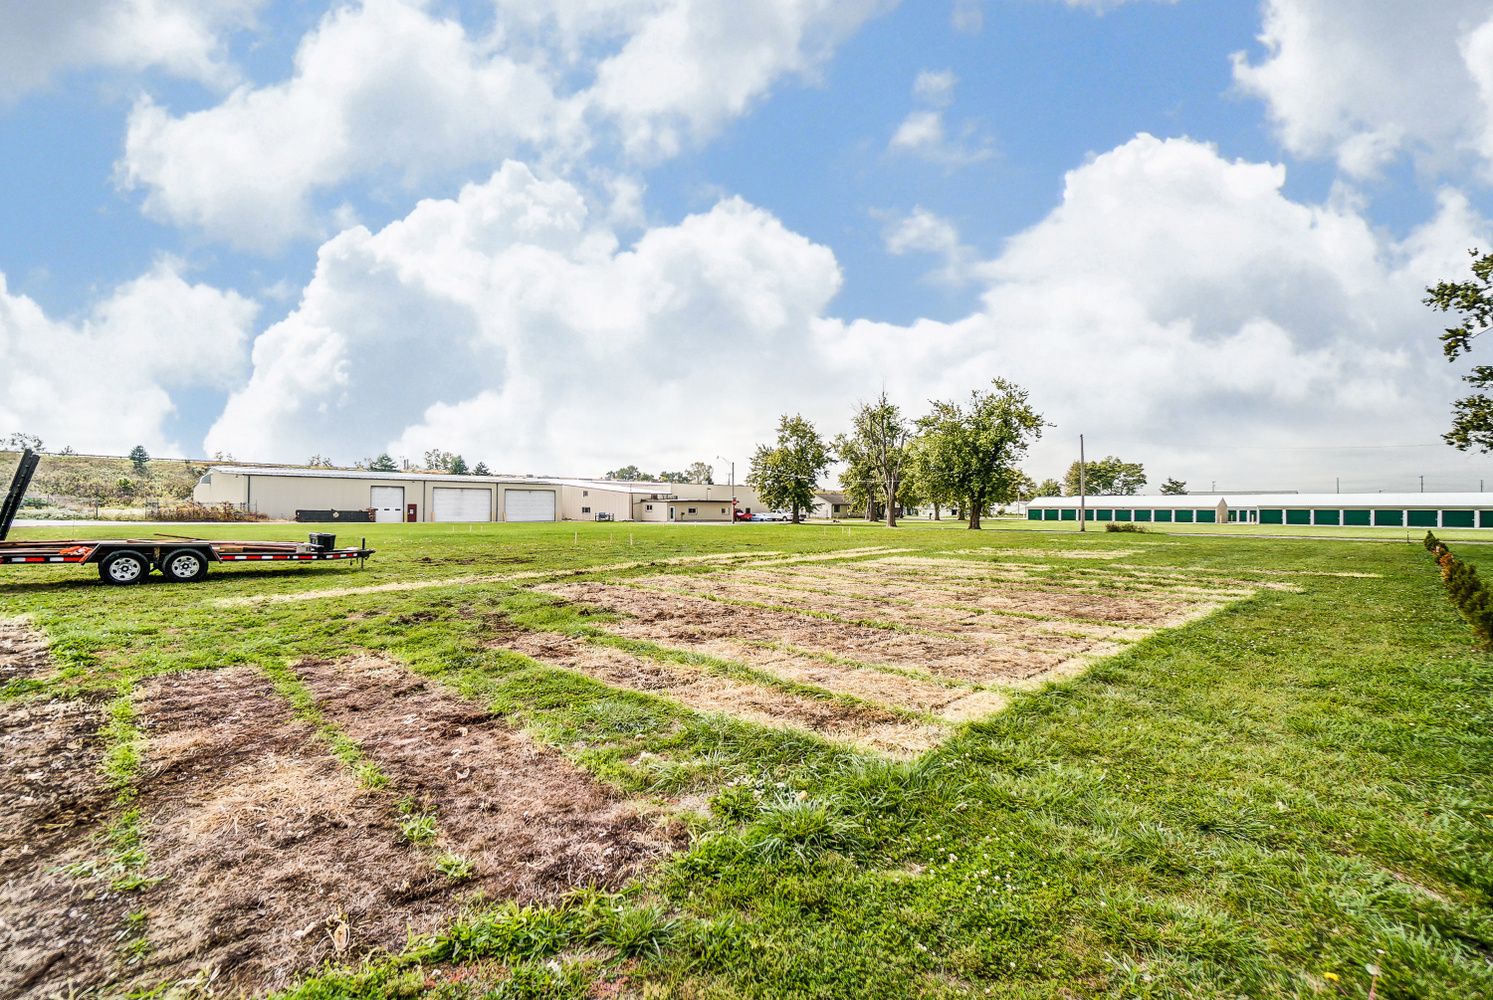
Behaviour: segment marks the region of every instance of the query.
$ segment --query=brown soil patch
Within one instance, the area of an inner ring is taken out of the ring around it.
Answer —
[[[917,753],[934,746],[944,734],[936,727],[906,722],[893,713],[870,706],[847,705],[828,700],[804,697],[711,673],[702,668],[645,659],[617,650],[561,635],[545,633],[522,633],[506,637],[502,646],[545,663],[573,670],[609,685],[666,696],[694,710],[707,713],[722,712],[763,726],[802,728],[830,739],[860,744],[896,754]]]
[[[400,796],[414,796],[424,808],[435,812],[441,833],[439,849],[454,851],[475,863],[475,875],[469,884],[491,895],[527,901],[554,897],[582,884],[616,888],[674,846],[683,832],[659,830],[637,814],[636,809],[567,761],[507,726],[500,717],[446,692],[391,661],[366,657],[342,661],[307,661],[295,668],[311,688],[325,717],[362,745],[363,752],[378,764]]]
[[[107,953],[109,940],[126,907],[94,886],[52,871],[55,867],[90,859],[90,833],[101,828],[111,796],[100,779],[97,731],[101,717],[97,706],[75,701],[9,705],[0,711],[0,748],[6,763],[0,774],[0,943],[0,996],[17,999],[46,996],[70,977],[95,975],[100,964],[95,952]]]
[[[190,672],[161,678],[144,690],[140,712],[147,742],[143,791],[136,804],[145,823],[150,875],[166,877],[157,887],[135,895],[134,905],[148,910],[148,937],[153,949],[138,977],[143,982],[171,981],[214,969],[226,993],[284,987],[293,975],[336,956],[351,958],[379,948],[400,949],[408,930],[433,931],[456,894],[419,853],[399,842],[391,794],[362,789],[306,723],[295,721],[264,678],[247,669]],[[343,949],[333,943],[332,932],[345,923],[349,932]]]
[[[623,612],[632,618],[603,626],[615,634],[679,647],[716,639],[788,644],[799,649],[828,654],[873,665],[917,668],[935,676],[979,684],[1020,679],[1047,671],[1067,659],[1067,654],[1004,648],[974,641],[902,632],[677,594],[595,583],[582,583],[542,588],[567,599]]]
[[[1093,622],[1142,625],[1149,627],[1172,627],[1215,610],[1216,606],[1211,601],[1247,596],[1246,592],[1227,594],[1204,592],[1195,595],[1125,596],[1085,589],[1063,590],[1045,582],[1039,587],[1004,588],[997,586],[978,587],[979,579],[992,576],[988,570],[949,572],[938,566],[878,564],[868,564],[868,571],[890,577],[888,581],[917,589],[937,588],[953,603],[995,611],[1008,611]]]
[[[853,593],[854,582],[836,578],[815,580],[806,576],[743,572],[720,576],[660,576],[631,581],[638,585],[693,594],[831,614],[851,622],[867,621],[941,633],[991,643],[1069,654],[1085,651],[1093,643],[1068,635],[1057,634],[1048,623],[959,606],[945,595],[917,587],[876,586],[862,579],[860,588],[874,593]],[[1110,629],[1104,629],[1104,637],[1127,633],[1133,638],[1133,630]]]
[[[13,680],[40,678],[51,672],[51,661],[47,651],[47,641],[44,634],[29,627],[24,620],[0,620],[0,689]]]

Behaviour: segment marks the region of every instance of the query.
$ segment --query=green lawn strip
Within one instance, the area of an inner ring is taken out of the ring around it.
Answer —
[[[1297,995],[1327,986],[1326,971],[1366,991],[1362,965],[1384,947],[1382,996],[1457,996],[1493,985],[1482,950],[1493,943],[1487,867],[1468,863],[1486,856],[1491,827],[1470,822],[1489,803],[1490,739],[1465,731],[1455,742],[1404,738],[1403,730],[1454,691],[1464,701],[1478,685],[1444,675],[1441,656],[1458,658],[1486,684],[1491,672],[1442,617],[1434,642],[1403,634],[1391,611],[1367,624],[1349,586],[1321,598],[1274,594],[1212,621],[1149,639],[1078,678],[1021,698],[1007,711],[917,762],[923,778],[871,781],[876,797],[844,809],[860,820],[863,841],[884,845],[869,858],[819,860],[798,870],[766,869],[743,843],[697,849],[676,865],[669,895],[678,904],[708,885],[715,913],[736,912],[749,930],[743,951],[713,971],[742,996],[892,996],[981,982],[1002,996],[1040,995],[1058,982],[1112,995]],[[1292,720],[1309,693],[1339,709],[1373,712],[1374,726],[1342,726],[1331,748],[1301,740]],[[1213,640],[1219,633],[1257,648],[1265,635],[1276,645],[1267,663],[1243,667]],[[867,793],[852,773],[815,790],[843,802]],[[1352,652],[1322,665],[1317,638]],[[682,961],[660,975],[680,984],[690,976]],[[1393,667],[1373,655],[1386,642],[1397,649]]]
[[[134,690],[128,683],[117,685],[118,694],[103,707],[103,723],[98,732],[102,747],[100,770],[115,796],[111,809],[115,814],[99,837],[103,856],[67,866],[61,870],[72,877],[92,877],[108,879],[111,890],[123,892],[149,888],[162,879],[145,875],[149,862],[145,840],[145,828],[137,808],[130,805],[138,794],[137,780],[144,754],[141,734],[135,723]]]
[[[336,724],[325,718],[310,689],[289,664],[280,659],[267,659],[259,667],[271,682],[277,694],[292,710],[295,716],[311,725],[319,737],[327,744],[339,761],[355,775],[361,785],[370,789],[387,787],[390,781],[374,760],[364,754],[360,743],[350,738]]]
[[[78,638],[115,675],[156,646],[157,666],[385,648],[421,671],[511,714],[626,790],[664,792],[737,781],[732,824],[703,839],[644,887],[683,929],[637,968],[631,990],[662,996],[828,997],[977,996],[1254,996],[1367,995],[1366,961],[1381,964],[1380,997],[1465,997],[1493,993],[1485,954],[1493,950],[1493,818],[1492,674],[1418,546],[1230,538],[1115,536],[1150,559],[1280,570],[1376,571],[1380,579],[1310,579],[1300,594],[1269,590],[1177,630],[1155,634],[1074,678],[1014,698],[1011,708],[910,764],[887,764],[799,735],[706,719],[487,647],[482,614],[537,597],[484,588],[338,599],[312,613],[199,614],[169,592],[208,588],[128,588],[120,597],[80,587],[6,587],[5,612],[46,612],[54,642]],[[346,983],[304,996],[376,997],[460,994],[389,975],[377,983]],[[582,995],[580,986],[537,985],[546,961],[521,961],[509,995]],[[968,545],[962,531],[897,532],[896,544]],[[742,545],[734,527],[687,532],[691,546]],[[793,543],[788,528],[763,526],[775,548]],[[447,555],[481,551],[452,541]],[[535,558],[560,559],[538,543]]]

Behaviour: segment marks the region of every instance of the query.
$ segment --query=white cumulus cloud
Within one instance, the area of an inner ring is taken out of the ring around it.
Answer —
[[[228,60],[222,32],[249,24],[263,0],[0,0],[0,99],[47,84],[57,73],[71,69],[101,66],[135,70],[156,67],[174,75],[218,85],[232,82],[235,73]]]
[[[810,394],[816,372],[801,355],[806,330],[840,285],[833,254],[788,231],[770,215],[733,198],[673,226],[652,229],[630,248],[620,249],[610,230],[589,218],[584,198],[565,181],[539,179],[528,167],[510,161],[484,184],[467,185],[456,200],[424,201],[407,218],[373,234],[360,227],[326,243],[299,309],[261,335],[253,348],[254,374],[208,435],[208,447],[245,457],[334,449],[350,459],[388,449],[411,457],[438,445],[513,471],[554,467],[593,472],[645,440],[679,448],[680,461],[704,436],[739,436],[742,416]]]
[[[610,2],[500,3],[492,33],[480,35],[421,0],[364,0],[332,10],[301,42],[290,79],[267,86],[241,86],[215,107],[180,115],[144,97],[132,113],[118,175],[124,187],[144,189],[146,212],[246,248],[269,251],[332,222],[330,210],[317,210],[316,196],[354,178],[383,177],[412,188],[425,178],[519,155],[559,165],[576,163],[599,143],[623,150],[623,164],[648,164],[708,138],[725,122],[743,113],[787,75],[810,78],[838,43],[883,6],[881,0],[747,0],[727,5],[704,0],[614,0]]]
[[[1038,407],[1059,425],[1034,460],[1056,471],[1072,458],[1069,438],[1085,431],[1101,450],[1148,462],[1159,475],[1238,477],[1276,487],[1324,465],[1316,445],[1435,442],[1458,384],[1436,348],[1434,319],[1419,302],[1425,283],[1466,269],[1465,247],[1487,242],[1488,227],[1456,192],[1443,192],[1436,216],[1401,242],[1385,238],[1349,203],[1301,204],[1282,195],[1283,166],[1225,160],[1206,143],[1141,136],[1069,172],[1061,205],[987,261],[964,260],[962,271],[985,286],[981,309],[955,322],[924,320],[905,326],[829,314],[841,277],[832,252],[787,230],[767,212],[732,198],[623,247],[574,186],[514,162],[452,199],[428,201],[377,234],[355,228],[326,243],[299,309],[258,337],[253,372],[209,435],[207,449],[269,459],[332,451],[345,461],[386,450],[411,457],[438,446],[510,471],[595,473],[625,460],[680,462],[720,453],[741,455],[769,435],[777,412],[801,412],[835,431],[854,401],[885,386],[912,411],[1006,376],[1030,388]],[[965,253],[953,225],[928,212],[915,212],[888,231],[891,249]],[[1342,475],[1401,472],[1411,452],[1362,452],[1341,459]],[[1288,449],[1274,454],[1233,449],[1248,445]]]
[[[1234,55],[1234,79],[1242,91],[1265,99],[1283,145],[1296,155],[1334,158],[1342,170],[1354,177],[1371,176],[1396,157],[1410,153],[1431,173],[1449,168],[1467,151],[1476,151],[1487,163],[1493,161],[1493,4],[1486,0],[1444,0],[1411,8],[1397,0],[1370,0],[1349,4],[1325,0],[1266,0],[1261,40],[1267,51],[1264,60],[1252,63],[1244,52]]]
[[[122,453],[138,443],[157,453],[177,450],[178,445],[168,439],[163,425],[175,410],[171,391],[189,388],[229,388],[242,377],[246,348],[259,306],[239,294],[185,281],[176,263],[166,259],[142,276],[117,288],[84,319],[73,322],[52,319],[29,297],[9,293],[4,275],[0,273],[0,429],[40,435],[49,446]]]

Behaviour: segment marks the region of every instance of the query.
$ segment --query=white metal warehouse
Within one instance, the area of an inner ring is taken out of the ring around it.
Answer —
[[[1342,527],[1493,528],[1493,493],[1344,493],[1298,494],[1266,494],[1089,496],[1082,501],[1089,522],[1182,523],[1248,523],[1270,525],[1309,525]],[[1081,504],[1078,496],[1034,498],[1027,505],[1027,519],[1034,521],[1076,521]]]
[[[680,522],[703,521],[732,522],[734,508],[750,514],[758,502],[755,492],[743,486],[573,479],[524,476],[481,476],[432,473],[401,473],[291,467],[222,465],[211,467],[194,488],[194,501],[211,507],[225,503],[278,519],[298,519],[297,511],[372,511],[377,522],[550,522],[562,520],[598,520]]]

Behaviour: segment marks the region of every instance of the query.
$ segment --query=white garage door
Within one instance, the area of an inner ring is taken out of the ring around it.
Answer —
[[[379,523],[402,523],[405,519],[404,496],[404,487],[371,487],[371,498],[370,505],[376,510],[375,521]]]
[[[505,509],[507,521],[532,522],[555,520],[555,492],[551,490],[510,490],[505,492]]]
[[[437,522],[484,522],[490,520],[490,491],[485,489],[451,488],[435,488],[433,492],[432,519]]]

